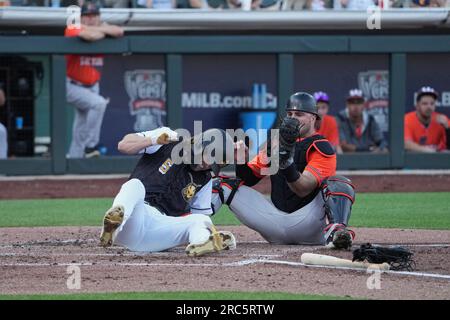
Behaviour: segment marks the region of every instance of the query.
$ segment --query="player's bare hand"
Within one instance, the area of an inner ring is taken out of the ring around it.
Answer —
[[[381,148],[376,146],[372,146],[369,148],[370,152],[375,153],[384,153],[388,152],[387,148]]]
[[[445,128],[448,129],[449,125],[448,124],[449,121],[446,115],[442,114],[438,114],[436,117],[436,121],[440,124]]]
[[[437,152],[437,147],[433,145],[425,145],[427,146],[422,146],[422,151],[426,153],[432,153]]]
[[[122,37],[124,34],[124,29],[121,27],[114,25],[109,24],[105,22],[100,26],[102,32],[103,32],[107,35],[113,37]]]

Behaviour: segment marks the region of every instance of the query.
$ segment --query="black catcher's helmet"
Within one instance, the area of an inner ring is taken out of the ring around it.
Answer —
[[[305,92],[297,92],[290,96],[290,97],[286,105],[286,111],[300,111],[315,114],[319,120],[321,119],[320,115],[318,113],[317,105],[316,101],[313,96]]]

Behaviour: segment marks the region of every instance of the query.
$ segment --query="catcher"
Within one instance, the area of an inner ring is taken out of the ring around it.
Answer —
[[[143,154],[127,182],[123,184],[111,207],[106,213],[103,220],[103,227],[100,238],[101,245],[106,247],[116,243],[133,251],[157,252],[187,243],[186,252],[189,256],[199,256],[209,253],[235,248],[235,238],[231,232],[217,231],[209,217],[213,212],[211,207],[212,189],[211,170],[217,176],[224,159],[218,159],[219,154],[210,161],[206,161],[204,149],[216,139],[233,148],[233,141],[227,133],[219,129],[211,129],[202,133],[201,139],[191,139],[191,151],[194,158],[200,155],[201,164],[192,165],[184,162],[179,164],[172,160],[172,151],[178,143],[178,133],[166,127],[154,130],[126,135],[118,144],[119,151],[126,154]]]
[[[216,212],[224,202],[242,223],[261,234],[268,242],[276,244],[293,244],[326,245],[331,248],[346,249],[351,247],[355,234],[347,228],[355,195],[353,187],[349,179],[335,176],[336,166],[336,156],[333,148],[327,140],[315,132],[316,122],[320,120],[315,99],[309,93],[299,92],[291,96],[286,107],[287,116],[282,122],[279,128],[279,170],[275,175],[271,175],[271,202],[251,187],[265,177],[260,173],[270,149],[262,150],[252,161],[236,166],[236,179],[222,177],[214,182],[214,192],[219,194],[214,204]],[[237,149],[246,148],[243,142],[238,142]]]

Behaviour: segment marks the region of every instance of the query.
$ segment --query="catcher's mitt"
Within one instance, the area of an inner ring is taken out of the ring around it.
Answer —
[[[280,168],[283,169],[289,166],[293,161],[293,153],[296,142],[300,134],[301,124],[297,119],[289,117],[285,117],[282,121],[279,127],[279,139],[280,143],[279,148],[280,164]]]
[[[397,246],[398,247],[390,247],[374,246],[369,243],[360,246],[360,248],[353,251],[353,261],[362,261],[366,260],[370,263],[389,263],[391,267],[391,270],[404,270],[411,271],[415,268],[415,263],[412,258],[413,254],[412,252],[405,248]]]

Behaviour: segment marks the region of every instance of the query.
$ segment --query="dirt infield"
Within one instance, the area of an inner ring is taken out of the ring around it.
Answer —
[[[328,250],[322,247],[277,245],[269,245],[255,232],[243,226],[223,228],[234,232],[238,241],[237,249],[196,259],[187,257],[182,246],[165,252],[149,254],[139,254],[117,247],[105,249],[98,246],[100,228],[90,227],[0,228],[0,294],[58,293],[155,291],[266,291],[330,295],[377,299],[450,299],[450,231],[361,228],[356,228],[357,240],[354,244],[353,249],[366,242],[382,244],[400,244],[413,250],[416,263],[415,273],[388,272],[380,275],[380,289],[376,288],[375,274],[360,270],[349,270],[303,266],[300,258],[302,253],[311,252],[351,258],[351,252]],[[22,181],[0,181],[0,199],[108,197],[115,196],[126,177],[113,179],[69,180],[58,179]],[[354,176],[352,178],[358,192],[406,192],[447,191],[450,184],[450,175]],[[67,288],[67,266],[79,265],[81,273],[81,290],[71,290]],[[267,182],[257,186],[258,191],[269,192],[269,186]]]
[[[3,228],[0,237],[0,293],[4,294],[153,291],[236,291],[266,291],[317,294],[379,299],[450,299],[450,276],[438,279],[438,275],[450,275],[450,231],[356,229],[359,238],[355,246],[361,243],[372,242],[382,239],[385,244],[403,244],[415,252],[416,273],[402,274],[394,272],[380,275],[380,289],[368,289],[367,283],[374,274],[364,271],[344,270],[307,267],[300,263],[300,257],[305,251],[351,258],[351,252],[339,252],[321,247],[277,245],[269,245],[256,233],[243,226],[223,228],[235,233],[238,240],[237,249],[199,258],[189,258],[184,253],[184,247],[178,247],[162,253],[144,254],[134,253],[118,247],[102,248],[97,245],[100,228],[90,227],[24,228]],[[70,265],[79,265],[81,273],[81,290],[69,290],[66,283],[69,276],[66,269]]]

